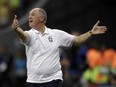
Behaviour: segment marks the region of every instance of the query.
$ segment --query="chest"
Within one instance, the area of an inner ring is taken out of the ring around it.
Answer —
[[[34,43],[33,42],[31,49],[32,47],[33,52],[40,52],[49,51],[56,50],[57,49],[59,45],[58,46],[58,41],[57,41],[55,36],[53,35],[41,35],[37,34],[35,38]]]

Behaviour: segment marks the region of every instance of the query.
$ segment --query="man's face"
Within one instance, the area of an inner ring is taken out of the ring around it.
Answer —
[[[39,11],[39,8],[34,8],[36,9],[32,9],[29,14],[29,26],[32,28],[36,28],[37,27],[40,22],[41,24],[42,19],[41,21],[42,17],[42,15]]]

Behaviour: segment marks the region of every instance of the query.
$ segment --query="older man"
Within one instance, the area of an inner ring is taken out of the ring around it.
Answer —
[[[20,27],[17,18],[17,16],[15,15],[12,26],[12,29],[15,31],[22,41],[26,48],[27,64],[27,87],[62,87],[62,75],[61,66],[59,60],[60,60],[59,55],[59,47],[69,47],[73,44],[81,44],[93,35],[99,34],[103,34],[107,30],[106,26],[98,26],[99,22],[99,21],[95,24],[91,30],[79,36],[75,36],[67,33],[64,31],[56,29],[47,28],[45,25],[47,19],[47,15],[44,9],[40,8],[33,8],[29,13],[29,25],[31,29],[27,31],[23,31]]]

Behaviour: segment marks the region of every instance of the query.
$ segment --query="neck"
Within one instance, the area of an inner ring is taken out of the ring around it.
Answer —
[[[38,31],[42,33],[43,34],[45,30],[45,25],[43,24],[39,24],[36,29]]]

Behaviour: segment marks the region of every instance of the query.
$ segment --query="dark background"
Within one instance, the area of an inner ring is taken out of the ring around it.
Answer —
[[[116,38],[115,30],[116,32],[115,14],[116,16],[115,9],[115,4],[114,0],[77,0],[48,0],[47,3],[46,3],[42,6],[37,5],[36,7],[41,7],[45,9],[47,13],[48,17],[46,25],[47,27],[60,29],[65,31],[69,33],[70,33],[73,31],[79,32],[80,34],[89,31],[98,20],[100,20],[100,24],[98,25],[105,25],[108,29],[106,33],[102,35],[95,36],[86,42],[88,45],[90,42],[94,42],[100,44],[105,44],[106,46],[116,48],[116,43],[115,36]],[[5,29],[2,29],[1,27],[0,36],[0,42],[2,43],[6,43],[11,45],[11,47],[14,43],[14,39],[17,38],[16,34],[12,31],[11,26],[14,15],[11,15],[11,17],[9,25],[6,26],[9,26]],[[19,22],[22,17],[30,11],[30,9],[34,8],[34,5],[38,2],[42,0],[34,0],[36,1],[32,1],[32,3],[27,3],[29,4],[25,9],[25,4],[24,6],[20,6],[20,11],[18,11],[18,10],[13,13],[18,14]],[[27,30],[29,29],[28,24],[28,15],[24,17],[23,21],[26,21],[23,23],[21,23],[21,27],[25,30]]]

